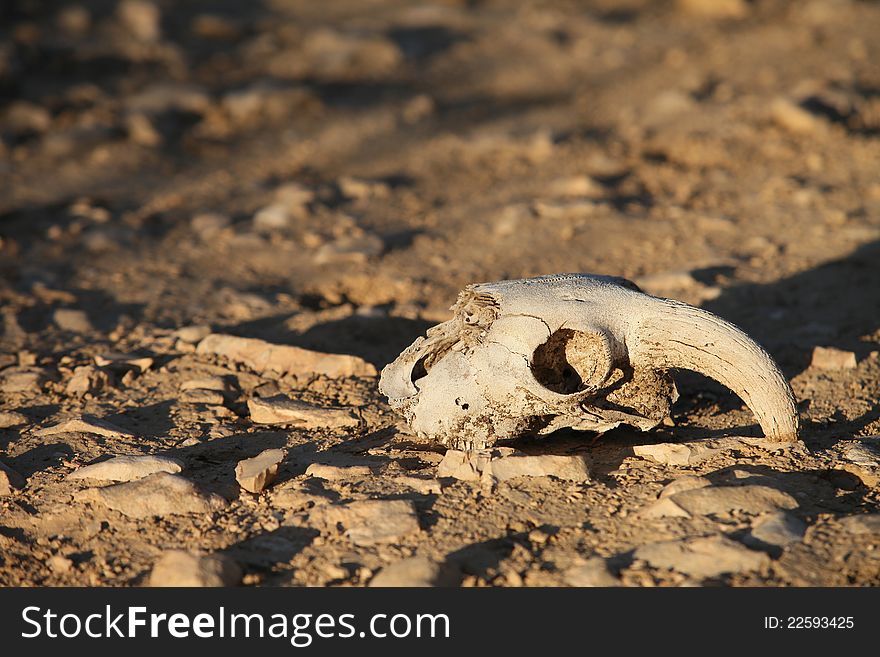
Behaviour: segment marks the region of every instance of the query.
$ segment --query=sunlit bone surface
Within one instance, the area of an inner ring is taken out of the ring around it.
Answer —
[[[709,312],[676,301],[649,296],[623,278],[583,274],[564,274],[527,279],[470,285],[461,292],[453,308],[453,318],[430,329],[382,371],[379,386],[393,408],[402,414],[417,434],[459,449],[482,449],[504,440],[530,434],[545,434],[564,427],[603,433],[624,423],[648,431],[667,417],[678,393],[667,370],[678,368],[695,371],[714,379],[738,394],[753,412],[769,440],[797,440],[798,419],[792,390],[771,356],[737,327]]]

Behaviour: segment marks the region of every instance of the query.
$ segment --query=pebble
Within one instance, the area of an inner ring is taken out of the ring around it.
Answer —
[[[221,334],[210,334],[198,344],[197,353],[220,356],[241,364],[259,373],[288,374],[303,376],[322,374],[331,378],[354,376],[375,376],[378,372],[373,365],[358,357],[350,355],[321,353],[293,346],[273,344],[262,340]]]
[[[199,390],[210,390],[218,392],[228,392],[230,388],[227,382],[221,377],[206,377],[197,379],[190,379],[182,382],[180,386],[180,391]]]
[[[196,344],[206,337],[211,334],[211,328],[206,325],[194,325],[181,328],[175,331],[173,335],[183,342],[190,344]]]
[[[785,492],[762,485],[741,485],[743,486],[703,487],[680,492],[661,500],[672,510],[674,506],[692,515],[718,514],[738,510],[756,514],[796,508],[798,504],[796,500]]]
[[[563,572],[563,579],[566,585],[573,587],[606,587],[621,586],[620,580],[611,573],[607,565],[606,560],[600,557],[592,557],[582,564],[570,567]]]
[[[194,216],[190,221],[190,225],[195,233],[204,241],[209,241],[215,238],[225,230],[231,226],[232,221],[230,217],[226,215],[217,213],[201,213]],[[210,327],[189,327],[192,328],[202,328],[206,329],[205,333],[192,342],[196,342],[210,333]],[[187,329],[182,329],[176,333],[180,337],[181,331],[187,332]]]
[[[92,331],[93,327],[86,313],[82,310],[75,309],[59,308],[54,311],[53,316],[53,321],[58,328],[67,331],[84,334]]]
[[[58,554],[51,556],[47,561],[47,564],[52,571],[58,574],[63,574],[69,572],[73,566],[73,561],[65,556]]]
[[[257,494],[261,492],[270,485],[276,478],[280,464],[284,459],[287,453],[282,449],[267,449],[254,457],[240,461],[235,468],[235,478],[244,490]]]
[[[333,505],[324,508],[323,519],[330,525],[342,526],[345,536],[358,546],[370,546],[383,543],[391,543],[420,530],[414,504],[408,500],[361,500],[342,505]]]
[[[82,415],[36,431],[33,435],[41,437],[69,433],[82,433],[98,435],[110,438],[136,438],[136,435],[111,423],[89,415]]]
[[[248,400],[248,407],[252,421],[259,424],[267,424],[292,425],[305,429],[358,427],[360,422],[356,413],[346,408],[328,408],[316,406],[281,395],[268,398],[253,398]]]
[[[194,513],[205,514],[220,510],[228,504],[226,500],[215,494],[207,494],[201,491],[191,482],[180,475],[160,472],[135,481],[117,484],[101,488],[92,488],[81,491],[73,496],[77,501],[96,502],[134,518]]]
[[[452,586],[456,584],[449,568],[444,569],[443,565],[429,558],[421,556],[415,556],[389,564],[384,567],[370,580],[368,587],[419,587]]]
[[[269,232],[286,228],[290,225],[293,218],[291,210],[286,204],[278,203],[274,203],[270,205],[262,208],[256,212],[252,220],[253,228],[260,232]]]
[[[563,480],[580,482],[589,480],[589,471],[585,459],[580,456],[566,456],[544,455],[533,456],[519,455],[509,455],[496,449],[491,452],[467,452],[459,450],[447,450],[443,459],[438,465],[437,476],[441,478],[449,477],[465,481],[475,481],[487,478],[502,481],[518,477],[539,477],[552,476]]]
[[[182,550],[167,550],[154,565],[147,584],[152,587],[225,587],[236,586],[241,583],[242,571],[236,562],[224,555],[215,553],[211,554]]]
[[[880,534],[880,513],[870,513],[850,516],[839,519],[839,522],[844,529],[853,534]]]
[[[775,512],[760,517],[753,523],[747,543],[758,544],[762,543],[780,547],[784,547],[792,543],[799,542],[803,537],[807,528],[806,524],[798,518],[788,513],[782,512]]]
[[[92,366],[78,366],[73,370],[73,375],[66,385],[65,390],[67,395],[81,397],[89,393],[99,391],[108,385],[109,381],[106,373]]]
[[[770,106],[771,117],[779,126],[797,135],[815,134],[824,130],[826,126],[821,120],[797,104],[785,98],[777,98]]]
[[[26,424],[28,422],[28,418],[22,414],[14,411],[0,411],[0,429],[5,429]]]
[[[765,553],[753,551],[723,536],[709,536],[677,540],[657,542],[638,547],[634,552],[635,558],[646,562],[656,568],[671,569],[686,575],[699,578],[715,577],[723,574],[744,572],[758,570],[769,565],[770,559]]]
[[[555,180],[549,185],[548,192],[555,197],[577,197],[600,198],[605,196],[605,188],[591,177],[584,175],[579,175]]]
[[[11,367],[0,372],[0,392],[9,393],[18,393],[35,392],[41,390],[46,379],[45,373],[42,369],[26,367]]]
[[[855,354],[853,352],[830,347],[815,346],[813,350],[811,362],[811,367],[822,369],[834,370],[853,369],[857,367],[857,362]]]
[[[153,366],[155,358],[132,354],[111,352],[95,356],[94,361],[99,367],[103,367],[121,371],[135,370],[141,373],[145,372]]]
[[[421,494],[440,494],[442,491],[442,484],[438,479],[432,478],[426,478],[411,476],[402,476],[392,479],[395,483],[412,489]]]
[[[313,463],[306,470],[305,475],[331,481],[353,479],[358,478],[362,479],[370,476],[372,473],[369,467],[365,466],[337,466]]]
[[[5,496],[12,495],[14,490],[23,488],[26,482],[24,478],[17,472],[0,462],[0,496]]]
[[[705,18],[718,19],[732,19],[745,17],[749,11],[749,6],[746,0],[677,0],[676,4],[679,10],[688,14]]]
[[[136,39],[146,42],[157,42],[161,37],[161,14],[159,8],[154,4],[145,0],[123,0],[117,7],[117,16],[120,22]]]
[[[160,472],[175,474],[180,472],[183,468],[183,463],[171,457],[146,455],[142,456],[122,455],[97,463],[81,467],[67,476],[68,479],[90,479],[119,482],[126,482],[142,478]]]

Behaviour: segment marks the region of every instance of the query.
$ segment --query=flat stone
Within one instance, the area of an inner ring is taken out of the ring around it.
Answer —
[[[640,510],[638,514],[640,517],[647,518],[676,517],[681,517],[690,518],[691,514],[678,505],[669,497],[665,497],[657,500],[649,504]]]
[[[86,313],[82,310],[74,309],[59,308],[54,311],[53,316],[53,321],[60,329],[76,333],[87,333],[92,331],[93,327]]]
[[[79,366],[74,369],[73,375],[66,385],[65,391],[68,395],[81,397],[89,393],[99,391],[108,385],[109,381],[106,373],[92,366]]]
[[[171,457],[146,455],[142,456],[122,455],[97,463],[82,467],[71,473],[66,478],[71,479],[90,479],[119,482],[126,482],[142,478],[158,472],[164,472],[173,474],[178,473],[182,470],[183,466],[181,462]]]
[[[27,424],[29,420],[25,415],[14,411],[0,411],[0,429],[4,429]]]
[[[14,490],[24,488],[26,481],[22,476],[11,468],[0,462],[0,496],[5,496],[12,495]]]
[[[337,466],[314,463],[307,467],[305,474],[309,476],[327,480],[337,480],[362,479],[371,476],[372,472],[368,466]]]
[[[89,415],[82,415],[36,431],[33,435],[41,437],[69,433],[82,433],[98,435],[110,438],[136,438],[136,435],[111,423]]]
[[[205,377],[201,378],[184,380],[180,385],[180,389],[182,392],[190,390],[210,390],[218,392],[226,392],[230,390],[229,384],[221,377]]]
[[[124,371],[133,370],[140,373],[145,372],[154,366],[155,361],[154,357],[127,353],[112,352],[94,356],[95,364],[100,367],[113,369],[119,371]]]
[[[347,504],[324,507],[324,520],[330,524],[342,527],[345,535],[357,546],[369,546],[384,543],[391,543],[420,530],[414,504],[408,500],[364,500],[351,502]]]
[[[214,390],[206,389],[196,388],[185,390],[181,394],[178,400],[184,403],[195,404],[201,404],[215,406],[219,406],[224,404],[225,398],[223,394]]]
[[[355,427],[359,426],[360,421],[357,415],[353,410],[346,408],[324,408],[288,398],[282,395],[277,395],[269,398],[253,398],[248,400],[248,407],[252,421],[259,424],[288,425],[309,429],[328,428],[333,429]]]
[[[241,582],[242,572],[237,563],[225,555],[219,554],[210,554],[181,550],[170,550],[165,552],[154,565],[147,584],[152,587],[225,587],[236,586]]]
[[[665,486],[658,495],[659,498],[665,498],[687,490],[691,490],[710,486],[711,482],[708,478],[700,476],[684,476],[676,479]]]
[[[135,518],[195,513],[206,514],[218,511],[228,505],[227,501],[215,494],[207,494],[198,489],[193,483],[180,475],[160,472],[135,481],[117,484],[101,488],[86,489],[74,495],[75,500],[100,503],[127,516]]]
[[[827,128],[824,122],[799,105],[786,98],[778,98],[770,105],[770,112],[773,120],[781,127],[788,131],[797,135],[807,135],[822,132]]]
[[[669,443],[660,443],[647,445],[637,445],[633,447],[634,455],[665,465],[687,466],[696,464],[714,455],[720,451],[704,445]]]
[[[536,456],[513,456],[503,457],[490,461],[491,473],[495,479],[502,481],[518,477],[546,477],[551,476],[562,480],[580,482],[589,481],[590,477],[586,461],[582,456],[573,456],[538,455]]]
[[[330,500],[328,497],[317,494],[308,487],[299,482],[293,481],[273,490],[272,495],[272,502],[273,506],[298,511],[307,509],[318,506],[329,504]]]
[[[349,355],[321,353],[293,346],[273,344],[262,340],[219,334],[211,334],[204,338],[197,347],[197,353],[219,356],[241,364],[259,373],[303,375],[323,375],[333,378],[352,376],[375,376],[377,372],[374,366],[361,358]]]
[[[843,455],[846,460],[861,466],[872,468],[880,467],[880,445],[875,437],[864,440],[857,444],[849,445],[843,448]]]
[[[782,491],[762,485],[743,485],[741,486],[707,487],[683,491],[666,498],[685,511],[693,515],[719,514],[736,510],[741,510],[756,514],[796,508],[799,504],[793,497]]]
[[[440,494],[442,491],[442,484],[438,479],[432,478],[426,478],[411,476],[402,476],[393,478],[393,482],[412,489],[422,494]]]
[[[575,587],[613,587],[621,585],[620,580],[612,574],[608,568],[606,560],[600,557],[594,557],[587,560],[586,563],[570,567],[563,572],[563,580],[568,586]]]
[[[254,457],[240,461],[235,468],[236,479],[242,488],[252,493],[260,493],[274,481],[277,475],[279,467],[286,455],[285,449],[267,449]]]
[[[824,347],[818,346],[813,349],[811,363],[811,367],[822,369],[834,370],[853,369],[857,367],[857,360],[854,352],[839,349],[831,347]]]
[[[415,556],[389,564],[382,568],[369,582],[368,587],[419,587],[454,586],[458,583],[451,567],[446,567],[442,564],[423,556]]]
[[[9,393],[17,393],[36,392],[41,390],[46,379],[45,371],[39,368],[23,367],[11,367],[0,372],[0,392]]]
[[[535,456],[521,455],[503,455],[497,450],[477,452],[467,452],[459,450],[448,450],[438,465],[437,476],[443,478],[449,477],[465,481],[477,481],[487,477],[498,481],[502,481],[518,477],[543,477],[550,476],[569,481],[589,481],[589,471],[585,459],[580,456],[539,455]]]
[[[842,518],[838,521],[845,530],[853,534],[880,534],[880,513],[864,514],[854,515]]]
[[[175,331],[173,335],[183,342],[189,344],[196,344],[206,337],[211,334],[211,330],[210,326],[204,325],[193,325],[191,326],[183,327]]]
[[[765,553],[753,551],[725,537],[719,536],[710,536],[678,540],[657,542],[638,547],[634,552],[635,558],[646,562],[656,568],[670,569],[697,578],[715,577],[723,574],[744,572],[758,570],[769,565],[770,559]]]
[[[788,513],[782,512],[775,512],[760,517],[753,524],[749,536],[751,540],[746,543],[758,544],[762,543],[782,547],[801,541],[807,529],[806,524],[798,518]]]

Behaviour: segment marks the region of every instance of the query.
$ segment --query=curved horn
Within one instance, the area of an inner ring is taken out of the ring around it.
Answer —
[[[772,357],[760,346],[734,325],[709,312],[676,301],[653,298],[650,311],[641,315],[634,335],[627,341],[631,360],[635,362],[643,362],[659,369],[678,368],[694,371],[712,378],[736,393],[754,413],[766,437],[776,441],[797,441],[798,416],[792,389]]]

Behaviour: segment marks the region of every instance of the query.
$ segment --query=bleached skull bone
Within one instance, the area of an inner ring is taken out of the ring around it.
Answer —
[[[530,434],[545,434],[564,427],[603,433],[624,423],[647,431],[666,419],[678,395],[669,369],[693,370],[716,380],[740,396],[754,414],[770,440],[797,440],[798,418],[792,390],[771,356],[741,330],[712,313],[676,301],[650,296],[626,279],[588,274],[567,274],[471,285],[460,293],[451,319],[432,328],[383,369],[378,388],[417,434],[458,449],[484,449],[499,441]]]

